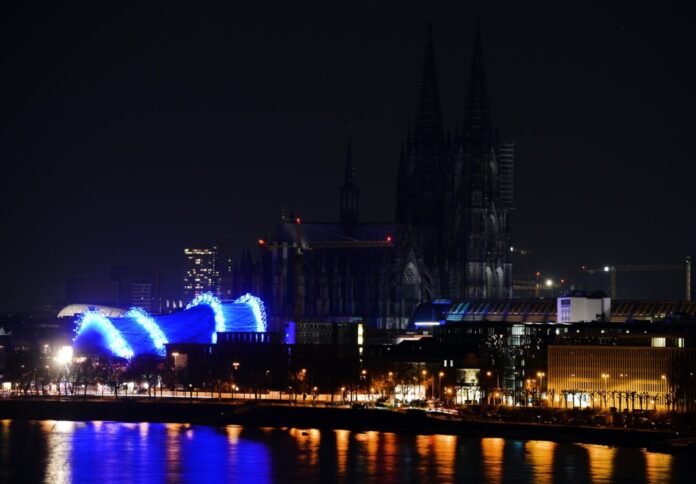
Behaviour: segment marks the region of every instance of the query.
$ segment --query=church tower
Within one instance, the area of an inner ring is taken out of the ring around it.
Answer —
[[[455,147],[454,184],[456,244],[454,257],[457,261],[458,282],[462,282],[460,298],[508,298],[512,296],[511,228],[510,217],[512,211],[514,142],[500,140],[492,123],[487,93],[480,25],[477,25],[462,127]]]
[[[444,194],[447,151],[434,52],[432,26],[428,25],[425,52],[414,127],[409,132],[406,143],[401,149],[397,186],[396,223],[403,225],[408,225],[413,231],[412,237],[429,271],[427,285],[428,292],[435,294],[441,292],[439,278],[442,272],[442,235]]]
[[[352,157],[352,133],[349,133],[347,145],[344,179],[344,181],[340,188],[340,220],[346,235],[351,236],[354,232],[356,226],[359,220],[359,188],[356,181],[355,169]]]

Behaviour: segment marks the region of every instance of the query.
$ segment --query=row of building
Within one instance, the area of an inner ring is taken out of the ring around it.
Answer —
[[[265,333],[219,333],[216,345],[169,345],[166,350],[170,363],[186,374],[190,384],[206,386],[213,379],[227,378],[246,391],[308,391],[315,388],[324,393],[340,394],[343,389],[405,401],[416,399],[449,400],[453,403],[490,403],[609,408],[636,410],[696,410],[696,304],[616,301],[612,306],[608,298],[572,296],[570,306],[593,307],[598,304],[607,310],[584,320],[559,322],[557,308],[562,311],[569,303],[566,297],[551,301],[465,301],[420,306],[407,331],[376,329],[357,319],[287,323],[282,331]],[[509,308],[505,316],[500,314],[501,303]],[[463,318],[463,306],[472,308]]]
[[[431,399],[460,403],[538,404],[571,407],[593,407],[639,410],[696,410],[696,302],[612,301],[602,295],[572,295],[554,299],[436,301],[419,305],[406,329],[377,328],[358,317],[286,322],[278,329],[259,327],[257,309],[238,311],[239,303],[221,305],[228,321],[221,332],[215,312],[187,310],[153,319],[170,339],[154,356],[163,357],[180,383],[206,389],[225,382],[250,392],[318,392],[339,395],[346,391],[403,401]],[[130,327],[116,323],[128,314],[114,308],[78,308],[72,305],[54,325],[44,320],[18,320],[18,324],[0,323],[0,375],[10,377],[8,362],[19,352],[38,350],[45,354],[72,342],[75,312],[99,310],[117,329]],[[205,320],[211,329],[195,341],[185,337]],[[123,340],[131,342],[143,336],[130,330]],[[244,317],[257,324],[246,324]],[[82,356],[105,356],[97,353]]]

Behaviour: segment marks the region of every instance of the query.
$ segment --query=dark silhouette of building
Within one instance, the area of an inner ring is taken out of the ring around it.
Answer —
[[[120,308],[139,307],[150,313],[159,313],[162,309],[159,289],[160,285],[160,276],[159,269],[151,267],[141,267],[115,266],[111,269],[111,276],[109,280],[84,278],[79,277],[69,278],[66,282],[66,299],[69,304],[82,304],[101,305]]]
[[[492,123],[486,88],[480,27],[477,26],[462,128],[453,136],[445,135],[435,65],[432,32],[429,28],[418,110],[414,127],[409,132],[400,160],[398,180],[396,222],[410,226],[423,258],[424,291],[426,295],[451,298],[509,298],[512,294],[512,278],[510,213],[513,207],[513,177],[514,143],[500,139]]]
[[[353,158],[352,136],[348,138],[344,180],[340,190],[339,223],[315,223],[283,215],[273,237],[260,240],[261,256],[257,263],[247,252],[234,266],[225,284],[237,293],[254,292],[262,297],[268,309],[271,328],[276,331],[287,321],[318,320],[339,320],[357,316],[376,328],[404,328],[419,303],[439,298],[509,298],[512,294],[512,279],[510,213],[513,208],[513,143],[500,138],[492,123],[486,90],[481,32],[477,25],[468,90],[461,128],[452,135],[444,127],[436,72],[432,30],[429,26],[415,123],[402,147],[398,170],[395,222],[373,224],[361,223],[359,217],[359,189]]]

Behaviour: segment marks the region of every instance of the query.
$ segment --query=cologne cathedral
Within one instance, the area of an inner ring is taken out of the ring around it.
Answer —
[[[307,222],[293,216],[282,216],[273,236],[258,242],[262,254],[256,261],[248,253],[230,267],[223,290],[235,294],[252,291],[265,301],[269,320],[269,330],[278,330],[287,321],[340,321],[361,320],[376,328],[404,328],[419,303],[437,300],[508,298],[512,297],[512,279],[510,214],[513,208],[513,177],[514,143],[499,136],[492,122],[486,88],[483,51],[480,30],[477,26],[461,127],[452,132],[443,125],[432,34],[429,27],[415,120],[401,148],[397,177],[395,222],[384,224],[360,223],[359,187],[353,162],[351,140],[348,139],[344,180],[340,189],[338,222]]]

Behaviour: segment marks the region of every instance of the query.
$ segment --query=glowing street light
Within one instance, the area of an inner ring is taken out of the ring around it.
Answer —
[[[72,346],[63,346],[58,352],[55,358],[56,362],[61,365],[66,365],[72,361],[73,355],[73,350]]]
[[[438,382],[438,387],[440,400],[442,400],[442,377],[446,374],[442,371],[441,370],[438,374],[439,379]]]
[[[540,372],[542,371],[536,373],[537,376],[540,380],[539,389],[540,393],[543,392],[543,379],[545,376],[545,372]]]

